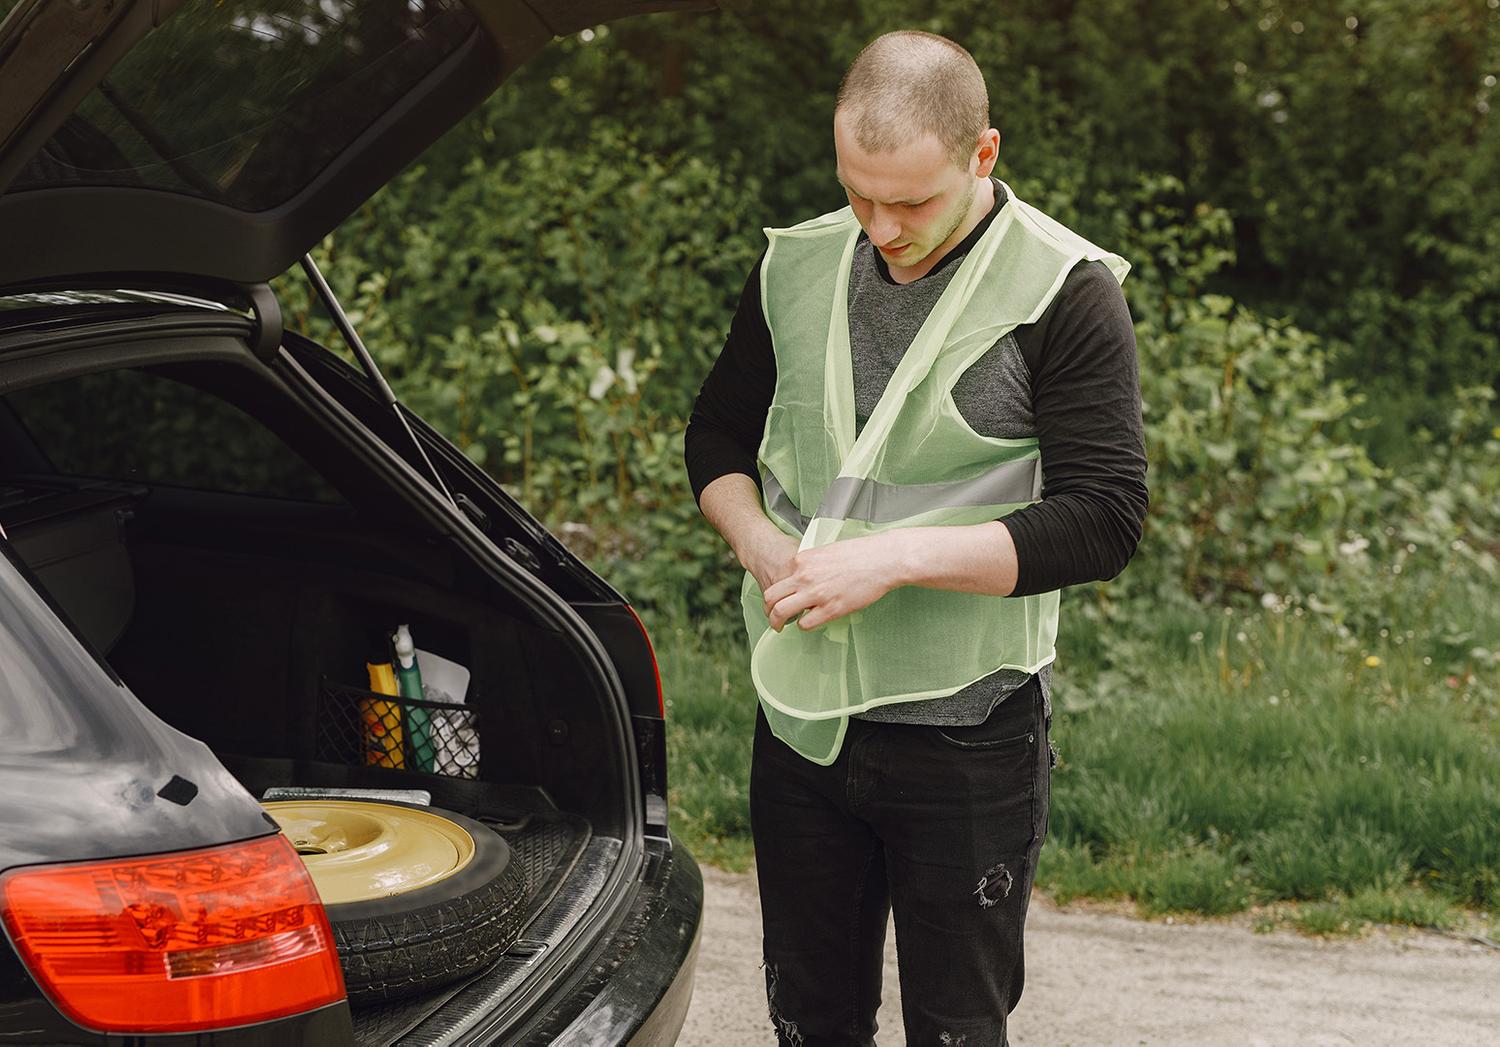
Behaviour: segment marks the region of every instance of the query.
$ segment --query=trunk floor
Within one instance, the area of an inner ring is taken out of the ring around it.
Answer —
[[[579,816],[556,812],[543,815],[533,815],[520,827],[481,817],[481,821],[489,823],[512,847],[512,860],[520,863],[525,871],[528,890],[526,906],[535,913],[544,909],[559,892],[591,835],[587,821]],[[391,1044],[443,1005],[471,979],[467,979],[411,998],[353,1009],[355,1040],[362,1047]]]

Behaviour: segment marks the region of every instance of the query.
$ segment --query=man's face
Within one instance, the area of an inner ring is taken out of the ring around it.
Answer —
[[[855,216],[888,265],[899,269],[917,265],[937,248],[943,245],[966,218],[977,188],[976,159],[971,157],[966,169],[956,165],[936,137],[929,132],[888,153],[868,153],[859,146],[846,112],[835,113],[834,134],[838,178],[845,190]]]

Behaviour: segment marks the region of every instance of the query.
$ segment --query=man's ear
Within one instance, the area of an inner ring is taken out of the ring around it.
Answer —
[[[975,156],[977,166],[974,173],[976,177],[988,177],[995,167],[998,160],[1000,137],[999,131],[994,128],[988,128],[981,135],[976,147]]]

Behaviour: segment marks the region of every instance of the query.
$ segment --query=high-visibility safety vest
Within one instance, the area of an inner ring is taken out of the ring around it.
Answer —
[[[959,266],[900,362],[857,439],[847,304],[851,262],[862,229],[848,207],[786,229],[765,229],[770,243],[762,264],[762,304],[775,353],[777,381],[758,455],[765,512],[802,550],[901,527],[976,524],[998,519],[1041,498],[1042,468],[1037,438],[1003,439],[978,434],[963,420],[949,394],[961,374],[1011,329],[1038,320],[1078,261],[1101,259],[1122,282],[1130,266],[1017,198],[1007,185],[1005,204]],[[853,613],[807,631],[791,621],[779,632],[769,629],[760,586],[747,570],[740,599],[750,644],[752,679],[773,733],[815,764],[832,764],[841,748],[849,715],[889,703],[927,700],[948,695],[1004,667],[1033,673],[1053,659],[1058,613],[1058,592],[1010,598],[906,585]]]

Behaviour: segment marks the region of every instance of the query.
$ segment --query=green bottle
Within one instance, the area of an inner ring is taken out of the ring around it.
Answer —
[[[401,624],[393,637],[396,657],[395,671],[401,697],[420,701],[424,699],[420,670],[416,660],[414,643],[407,625]],[[410,769],[431,772],[434,765],[434,752],[428,708],[407,705],[405,709],[405,721],[411,758]]]

